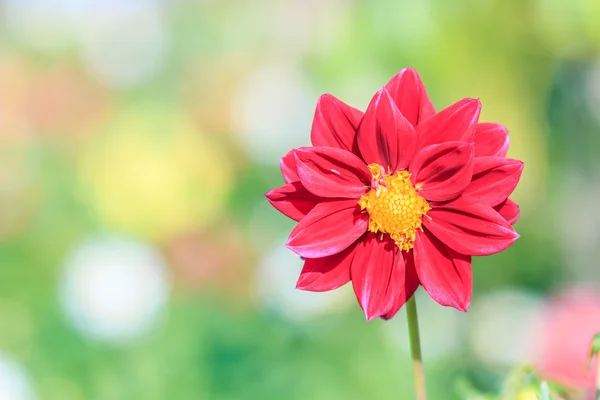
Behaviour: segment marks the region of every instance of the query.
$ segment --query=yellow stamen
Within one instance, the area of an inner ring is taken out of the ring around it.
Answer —
[[[401,250],[407,251],[413,248],[417,229],[421,229],[422,219],[431,208],[425,199],[418,195],[410,180],[411,174],[407,171],[400,171],[390,175],[386,174],[384,168],[377,164],[367,165],[373,176],[371,190],[360,198],[358,204],[369,213],[369,231],[377,233],[388,234],[395,242]]]

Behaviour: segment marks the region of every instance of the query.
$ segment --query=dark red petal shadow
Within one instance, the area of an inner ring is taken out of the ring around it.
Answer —
[[[519,218],[520,214],[520,209],[518,204],[514,201],[510,199],[506,199],[505,201],[494,208],[508,223],[512,225],[516,223]]]
[[[445,201],[455,198],[465,190],[471,181],[474,163],[473,154],[473,144],[466,142],[448,142],[425,147],[419,151],[411,163],[409,169],[411,176],[411,181],[421,196],[430,201]]]

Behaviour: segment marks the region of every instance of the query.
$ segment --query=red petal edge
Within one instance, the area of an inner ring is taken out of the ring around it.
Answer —
[[[520,209],[518,204],[514,201],[510,199],[506,199],[505,201],[494,208],[508,223],[512,225],[516,223],[520,216]]]
[[[417,137],[419,138],[418,149],[429,145],[454,141],[463,141],[472,142],[474,137],[475,130],[481,109],[481,102],[477,99],[466,98],[442,110],[419,125],[417,132]]]
[[[356,133],[363,116],[363,112],[348,105],[330,94],[325,94],[320,97],[317,103],[311,131],[311,143],[315,146],[335,147],[354,152],[356,153],[357,149],[356,138]]]
[[[470,303],[472,292],[472,278],[471,257],[457,253],[443,244],[426,230],[424,232],[418,231],[414,249],[414,260],[419,279],[427,293],[440,305],[453,307],[466,313]]]
[[[415,131],[413,126],[399,111],[387,90],[384,88],[375,94],[368,107],[358,130],[357,139],[361,155],[367,164],[377,163],[382,166],[389,172],[405,169],[413,153],[415,144]]]
[[[520,179],[524,164],[522,161],[500,157],[479,157],[475,159],[472,181],[466,189],[465,193],[478,200],[492,206],[496,206],[506,200],[516,187]]]
[[[413,253],[412,251],[407,253],[403,253],[405,261],[405,275],[404,288],[395,299],[391,309],[386,314],[382,316],[383,319],[388,320],[394,317],[401,308],[406,302],[409,299],[414,295],[420,283],[415,267]]]
[[[299,278],[295,287],[301,290],[317,292],[329,291],[341,287],[350,281],[350,268],[356,248],[356,243],[345,250],[337,254],[326,257],[314,259],[306,259]]]
[[[301,182],[306,189],[317,196],[332,198],[351,198],[358,199],[367,191],[371,176],[370,172],[364,162],[351,152],[340,149],[328,147],[309,147],[294,150],[297,172]]]
[[[503,125],[495,123],[479,123],[476,128],[474,140],[475,144],[475,157],[488,156],[505,157],[508,151],[510,140],[508,130]]]
[[[283,214],[296,221],[300,220],[306,215],[320,202],[324,201],[325,199],[318,197],[307,191],[300,182],[293,182],[274,189],[266,193],[265,196],[272,206]]]
[[[431,204],[432,208],[423,219],[424,226],[440,240],[445,244],[460,254],[479,256],[491,255],[507,249],[519,236],[513,228],[507,223],[503,217],[490,206],[467,196],[462,196],[452,202],[440,204]]]
[[[407,120],[414,126],[434,115],[435,111],[434,107],[430,100],[423,83],[417,71],[411,68],[404,68],[384,86],[391,95],[397,107]]]
[[[410,166],[411,180],[421,196],[430,201],[444,201],[454,199],[465,190],[471,181],[474,163],[473,152],[473,144],[466,142],[449,142],[425,147],[416,155]]]
[[[351,277],[355,293],[359,303],[365,314],[367,320],[371,320],[377,317],[385,315],[392,307],[396,299],[403,292],[405,271],[402,253],[390,239],[378,240],[375,234],[369,232],[358,245],[351,266]]]
[[[307,258],[320,258],[339,253],[347,248],[367,230],[369,217],[367,213],[363,213],[355,200],[336,200],[317,204],[296,226],[290,234],[286,246],[300,256]]]
[[[296,166],[296,161],[294,153],[294,150],[291,150],[282,157],[280,161],[280,166],[283,178],[286,183],[290,183],[292,182],[299,181],[299,177],[297,173]]]

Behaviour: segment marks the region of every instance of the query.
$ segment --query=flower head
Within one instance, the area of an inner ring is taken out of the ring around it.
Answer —
[[[511,225],[519,216],[518,205],[508,198],[518,183],[523,166],[523,162],[505,157],[508,145],[508,131],[499,124],[478,124],[481,103],[475,99],[464,99],[436,113],[417,72],[406,68],[375,94],[364,114],[330,95],[322,95],[317,105],[311,133],[312,147],[293,149],[281,159],[281,169],[286,184],[267,193],[266,197],[277,210],[299,222],[289,236],[286,246],[306,260],[296,287],[303,290],[322,291],[333,290],[351,281],[358,300],[368,319],[393,317],[420,284],[438,304],[466,311],[470,302],[472,287],[471,256],[491,255],[509,247],[519,237]]]

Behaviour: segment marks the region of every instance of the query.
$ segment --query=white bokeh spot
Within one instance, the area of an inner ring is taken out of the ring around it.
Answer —
[[[31,383],[24,369],[18,364],[6,355],[0,353],[0,400],[32,400],[34,397]]]
[[[93,339],[114,342],[123,342],[142,335],[155,325],[168,299],[170,280],[162,256],[153,248],[145,244],[119,238],[109,237],[92,239],[83,243],[68,256],[61,286],[61,297],[67,316],[73,325],[84,335]]]
[[[238,84],[232,99],[232,121],[241,141],[254,160],[266,164],[278,164],[280,157],[293,148],[310,145],[310,128],[317,96],[313,96],[309,88],[308,80],[295,68],[284,63],[274,63],[261,67],[247,76]]]
[[[531,362],[541,310],[542,303],[541,298],[531,293],[515,290],[503,290],[491,293],[479,298],[474,302],[469,311],[470,331],[470,345],[479,359],[488,364],[496,366],[509,368],[518,364]]]

